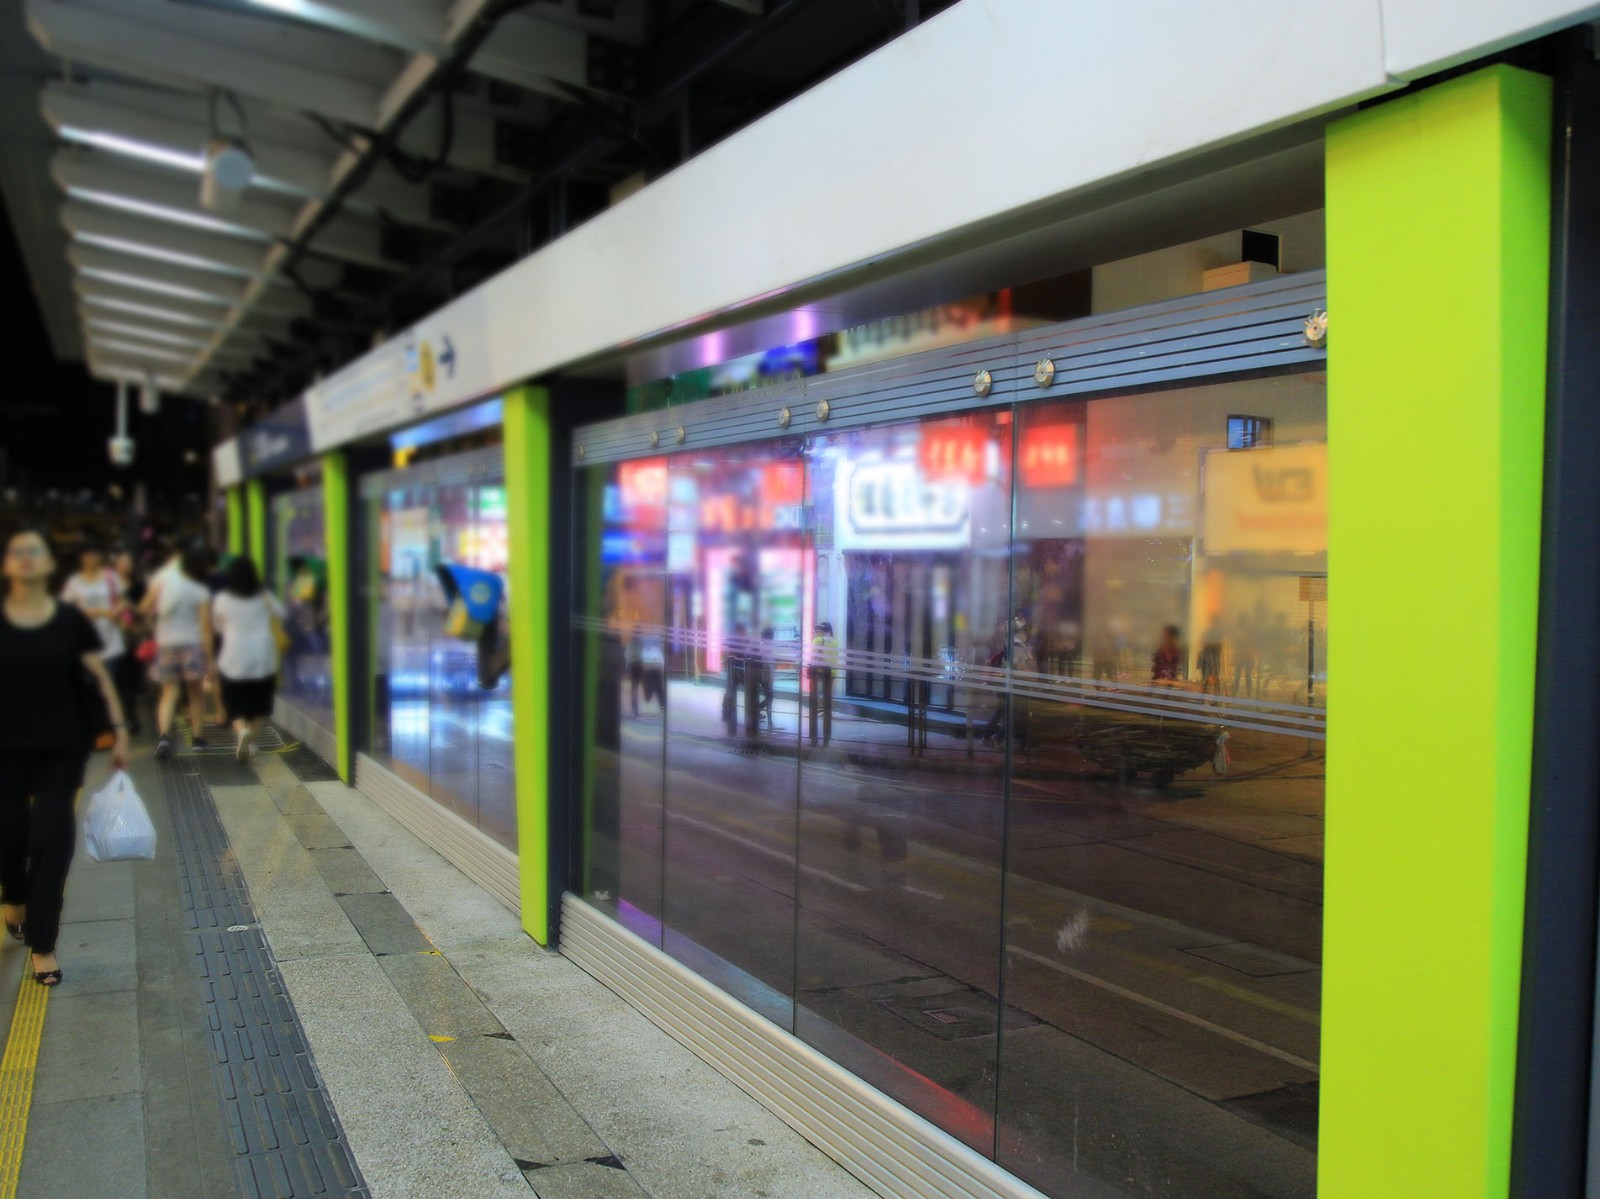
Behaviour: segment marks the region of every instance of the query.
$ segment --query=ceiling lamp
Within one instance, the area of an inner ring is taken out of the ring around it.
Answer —
[[[245,119],[242,107],[231,92],[213,92],[211,99],[211,116],[212,136],[206,147],[202,172],[200,199],[202,207],[209,211],[224,213],[235,211],[239,207],[243,193],[255,178],[255,159],[244,137]],[[239,131],[231,134],[221,131],[218,120],[218,99],[226,101],[238,119]]]

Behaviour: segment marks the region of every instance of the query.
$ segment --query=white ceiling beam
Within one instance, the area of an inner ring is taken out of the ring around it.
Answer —
[[[181,299],[196,303],[213,305],[224,310],[234,307],[243,299],[247,288],[244,280],[210,271],[196,270],[83,243],[74,243],[68,246],[67,256],[82,280],[132,289],[160,299]]]
[[[334,30],[417,54],[440,55],[446,43],[448,14],[443,0],[250,0],[258,7],[280,13],[311,25]]]
[[[157,348],[197,351],[209,345],[209,338],[197,335],[195,329],[179,332],[147,324],[142,324],[132,319],[98,314],[88,308],[80,308],[80,315],[88,338],[113,338],[148,343]]]
[[[430,81],[442,64],[434,55],[415,55],[396,75],[376,108],[375,132],[382,133],[391,126],[413,95]],[[230,325],[220,330],[213,344],[225,343],[231,331],[256,304],[269,296],[269,283],[289,258],[287,248],[279,244],[268,251],[264,265],[265,273],[250,283],[239,309],[232,315]],[[490,0],[455,0],[449,14],[446,42],[453,44],[484,11]],[[329,176],[326,195],[332,195],[362,163],[365,156],[347,148],[338,157]],[[303,230],[319,219],[325,207],[326,199],[314,197],[308,200],[296,220],[296,229]],[[204,357],[196,369],[204,369],[210,358]]]
[[[237,211],[218,217],[200,206],[196,187],[117,165],[116,160],[95,161],[102,156],[59,152],[51,166],[58,185],[75,199],[109,209],[226,236],[245,237],[259,244],[290,238],[294,233],[295,207],[258,196],[244,196]],[[381,234],[374,223],[341,214],[319,231],[312,243],[314,251],[340,260],[388,270],[402,269],[381,254]]]
[[[140,323],[148,327],[196,339],[201,345],[208,345],[228,314],[227,309],[158,296],[81,277],[77,278],[77,295],[80,314],[85,321],[95,320]],[[272,316],[257,310],[250,313],[244,323],[235,326],[232,333],[233,343],[250,351],[263,340],[288,341],[292,339],[292,316]]]
[[[96,147],[138,161],[149,162],[198,177],[209,131],[204,124],[140,110],[135,105],[151,96],[148,89],[96,84],[91,89],[53,82],[44,89],[41,107],[45,120],[63,139]],[[326,194],[337,156],[264,141],[253,135],[249,142],[257,163],[257,182],[246,195],[280,193],[302,197],[319,197]],[[390,168],[379,166],[345,205],[355,212],[377,213],[380,209],[403,223],[449,231],[453,227],[433,217],[428,187],[407,182]],[[318,131],[330,148],[334,144]]]
[[[46,121],[65,140],[100,144],[102,148],[117,149],[103,144],[110,139],[119,139],[128,157],[139,157],[139,149],[149,150],[144,159],[199,174],[210,129],[202,120],[189,121],[148,113],[112,97],[104,97],[54,81],[44,89],[40,108]],[[272,188],[304,196],[322,194],[334,156],[266,142],[253,135],[249,141],[256,160],[258,179]]]
[[[486,77],[545,94],[571,99],[563,86],[588,89],[588,37],[582,31],[559,25],[532,15],[512,12],[503,17],[469,64],[471,70]]]
[[[76,277],[76,292],[80,308],[92,313],[116,319],[131,319],[147,321],[177,329],[213,330],[220,325],[227,310],[224,306],[170,297],[162,297],[134,288],[81,276]]]
[[[258,275],[262,268],[262,254],[259,246],[233,238],[185,229],[173,224],[127,215],[70,199],[63,204],[60,215],[64,225],[77,240],[152,260],[249,278]]]
[[[39,43],[58,56],[130,71],[139,76],[198,84],[259,99],[293,111],[309,112],[363,126],[375,123],[379,93],[370,85],[288,60],[273,57],[100,10],[93,10],[54,0],[25,0],[28,24]]]
[[[52,176],[60,187],[75,198],[116,209],[119,200],[127,211],[228,236],[237,236],[261,242],[288,236],[295,212],[292,204],[271,200],[257,193],[242,197],[236,209],[224,215],[210,213],[200,205],[198,183],[170,175],[165,177],[130,169],[113,156],[70,151],[57,152],[52,161]]]

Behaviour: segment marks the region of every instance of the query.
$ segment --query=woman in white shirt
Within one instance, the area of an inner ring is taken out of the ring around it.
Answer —
[[[264,588],[254,561],[243,555],[234,558],[227,568],[224,589],[213,601],[213,624],[222,641],[215,664],[220,680],[224,707],[236,733],[236,759],[246,762],[262,722],[272,714],[279,661],[278,633],[273,624],[283,620],[284,611],[278,600]]]
[[[142,614],[156,617],[157,656],[151,671],[152,678],[162,689],[157,712],[158,740],[155,753],[159,759],[172,756],[172,725],[181,692],[187,695],[191,726],[191,744],[197,750],[208,748],[204,738],[204,685],[208,675],[208,648],[212,642],[210,593],[204,582],[209,564],[203,550],[190,550],[183,555],[180,571],[164,570],[156,575],[140,608]]]
[[[61,592],[61,599],[79,608],[95,627],[103,646],[100,657],[114,678],[117,671],[116,661],[125,651],[121,622],[125,599],[118,577],[107,565],[102,551],[96,546],[87,546],[80,551],[80,570],[68,579]]]

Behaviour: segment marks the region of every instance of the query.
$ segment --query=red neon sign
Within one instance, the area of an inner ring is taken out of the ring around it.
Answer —
[[[987,431],[983,428],[962,423],[931,426],[923,431],[920,447],[920,465],[922,473],[930,480],[962,479],[975,484],[982,483],[986,476]]]
[[[624,510],[636,516],[642,512],[658,511],[665,508],[668,496],[668,462],[664,457],[626,461],[619,465],[618,482],[621,503]]]
[[[1018,455],[1019,472],[1024,486],[1031,489],[1059,488],[1075,485],[1079,480],[1078,426],[1073,424],[1030,426],[1023,433]]]

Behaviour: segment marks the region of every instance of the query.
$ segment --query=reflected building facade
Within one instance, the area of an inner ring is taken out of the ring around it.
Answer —
[[[1322,709],[1327,689],[1326,378],[1309,369],[1062,400],[1012,393],[979,407],[577,468],[574,644],[582,734],[573,771],[583,802],[574,891],[673,958],[969,1146],[1051,1195],[1077,1194],[1086,1175],[1107,1195],[1301,1196],[1315,1191],[1323,824]],[[812,736],[811,709],[831,716],[829,736]]]

